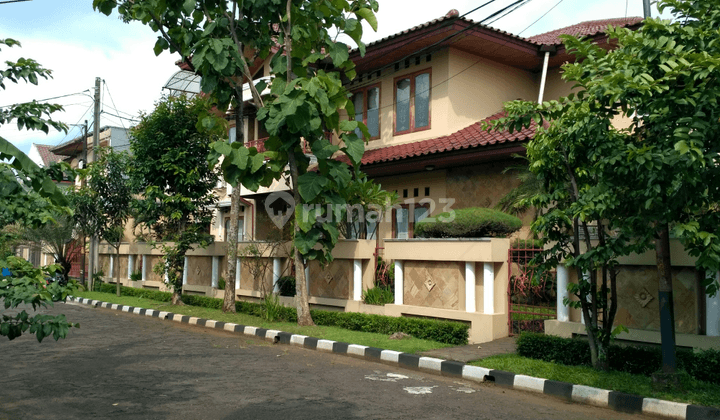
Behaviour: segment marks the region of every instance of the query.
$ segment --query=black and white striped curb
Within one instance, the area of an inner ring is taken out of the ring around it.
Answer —
[[[607,407],[621,412],[646,414],[678,419],[696,420],[720,419],[720,409],[643,397],[625,393],[522,375],[470,365],[464,363],[422,356],[360,345],[344,343],[274,330],[217,321],[149,309],[133,307],[77,297],[68,297],[69,301],[130,313],[223,330],[266,339],[276,343],[293,345],[315,350],[350,356],[416,370],[478,382],[491,381],[498,385],[520,390],[546,394],[570,401],[602,407]]]

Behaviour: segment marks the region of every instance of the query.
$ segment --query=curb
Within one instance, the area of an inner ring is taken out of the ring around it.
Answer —
[[[83,304],[183,323],[228,331],[266,339],[275,343],[293,345],[309,349],[354,357],[410,369],[477,382],[493,382],[498,385],[515,389],[550,395],[569,401],[601,407],[607,407],[620,412],[653,415],[676,419],[691,420],[720,419],[720,409],[643,397],[625,393],[522,375],[470,365],[464,363],[365,346],[315,338],[291,333],[205,319],[149,309],[139,308],[83,298],[68,296],[68,300]]]

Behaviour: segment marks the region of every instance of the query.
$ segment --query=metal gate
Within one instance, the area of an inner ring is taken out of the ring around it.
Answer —
[[[552,272],[542,276],[537,284],[533,286],[532,281],[535,270],[530,262],[542,249],[512,249],[508,250],[508,317],[509,335],[515,335],[525,331],[544,333],[544,319],[556,319],[556,273]]]

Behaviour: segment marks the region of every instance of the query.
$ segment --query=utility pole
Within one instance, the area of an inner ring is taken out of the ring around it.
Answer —
[[[650,18],[651,16],[651,11],[650,0],[643,0],[643,4],[644,18]]]
[[[81,275],[81,284],[86,285],[86,255],[85,251],[86,245],[86,238],[84,234],[82,237],[83,241],[82,246]],[[83,132],[83,153],[82,155],[83,169],[87,168],[87,151],[88,129],[88,125],[87,120],[85,120]],[[81,182],[81,186],[84,187],[85,185],[85,180],[84,176]]]
[[[99,150],[100,114],[100,92],[101,78],[96,76],[95,83],[94,106],[93,149],[92,150],[92,161],[94,162],[97,158]],[[92,236],[90,248],[89,277],[90,291],[93,287],[93,276],[97,269],[97,258],[99,241],[97,235]]]

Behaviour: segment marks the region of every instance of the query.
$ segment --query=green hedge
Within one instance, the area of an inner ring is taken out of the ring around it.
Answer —
[[[336,326],[344,329],[384,334],[392,334],[396,332],[404,332],[416,338],[425,339],[455,345],[462,345],[468,342],[469,325],[457,322],[363,314],[361,313],[312,310],[311,314],[315,324],[323,326]],[[191,295],[182,295],[183,302],[189,305],[220,309],[222,305],[222,299]],[[262,304],[239,301],[235,303],[237,312],[262,317],[263,313]],[[297,322],[296,309],[283,306],[278,321]]]
[[[523,333],[517,340],[517,352],[520,356],[567,365],[574,365],[591,366],[589,342],[582,338],[571,339],[541,334],[529,333]],[[610,369],[628,373],[648,376],[655,372],[659,371],[662,365],[662,356],[660,347],[642,346],[627,346],[611,345],[608,350]],[[720,358],[720,350],[711,349],[697,352],[686,349],[677,349],[677,356],[678,367],[696,379],[715,384],[720,384]]]
[[[172,293],[131,287],[121,286],[121,295],[154,300],[164,302],[170,302],[172,299]],[[97,281],[94,284],[94,290],[99,292],[116,294],[116,285]]]
[[[323,326],[336,326],[344,329],[392,335],[396,332],[404,332],[416,338],[429,340],[456,345],[468,344],[469,326],[460,322],[400,317],[395,317],[348,312],[343,312],[316,310],[311,310],[311,314],[316,324]],[[121,286],[121,295],[151,299],[168,303],[172,298],[172,293]],[[180,298],[187,305],[217,309],[222,309],[222,299],[198,295],[184,295]],[[263,305],[259,303],[236,301],[236,312],[263,318]],[[282,306],[277,320],[287,322],[297,322],[296,308]],[[107,293],[115,293],[116,285],[97,282],[94,290]]]
[[[453,216],[449,213],[443,213],[433,218],[423,219],[415,225],[414,232],[417,237],[434,238],[469,238],[492,237],[506,237],[522,228],[522,221],[516,217],[494,209],[477,207],[454,210],[454,220],[447,222]]]

